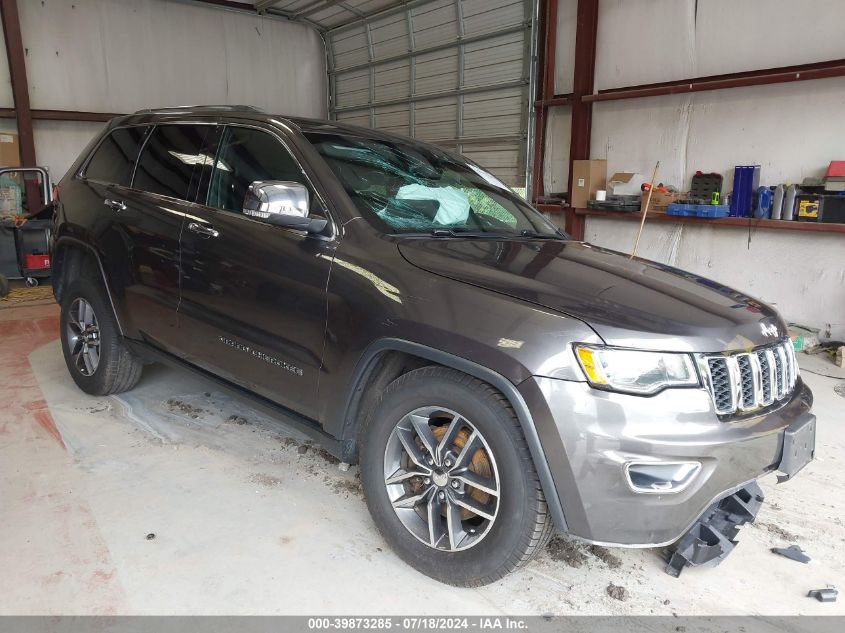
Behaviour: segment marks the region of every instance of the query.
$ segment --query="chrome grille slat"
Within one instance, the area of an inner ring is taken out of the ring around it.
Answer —
[[[797,379],[797,360],[795,356],[794,348],[790,345],[785,351],[788,359],[789,375],[789,392],[793,389]]]
[[[717,415],[723,415],[750,412],[773,404],[782,400],[792,393],[798,377],[798,367],[791,341],[787,340],[775,345],[740,353],[715,356],[702,356],[708,379],[708,385]]]
[[[787,385],[786,354],[783,348],[780,345],[775,351],[777,356],[778,392],[778,399],[782,398],[787,391]]]
[[[768,406],[774,402],[776,393],[775,380],[774,353],[771,349],[763,350],[757,352],[758,360],[760,364],[761,372],[762,390],[763,390],[761,402],[763,406]]]
[[[727,358],[719,357],[712,357],[708,359],[708,371],[710,376],[711,394],[713,398],[715,407],[718,414],[725,414],[730,412],[734,409],[733,402],[731,381],[731,375],[728,368]]]

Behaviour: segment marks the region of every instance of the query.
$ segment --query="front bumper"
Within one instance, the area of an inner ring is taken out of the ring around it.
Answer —
[[[595,390],[586,383],[534,377],[518,386],[532,413],[553,476],[569,532],[596,543],[637,547],[663,546],[678,540],[712,504],[788,461],[783,454],[784,431],[803,427],[815,419],[810,410],[812,395],[799,379],[790,401],[772,412],[727,422],[718,420],[709,394],[704,389],[669,389],[649,398]],[[699,462],[702,466],[688,486],[680,492],[647,494],[634,492],[625,476],[626,463],[647,462]]]

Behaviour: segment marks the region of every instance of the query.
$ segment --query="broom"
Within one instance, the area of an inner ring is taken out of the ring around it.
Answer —
[[[635,257],[638,246],[644,227],[645,222],[649,207],[653,189],[660,162],[657,160],[653,173],[646,200],[645,205],[642,211],[642,216],[634,247],[630,256],[629,259],[633,259]]]

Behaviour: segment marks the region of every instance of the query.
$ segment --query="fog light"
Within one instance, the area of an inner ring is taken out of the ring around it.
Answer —
[[[677,493],[687,488],[701,469],[701,464],[697,462],[630,462],[625,465],[625,473],[628,483],[632,490],[639,493]]]

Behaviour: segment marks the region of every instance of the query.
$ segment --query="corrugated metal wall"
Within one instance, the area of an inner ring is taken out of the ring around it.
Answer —
[[[512,186],[524,186],[525,180],[531,62],[532,0],[427,0],[414,2],[327,33],[330,72],[331,115],[337,120],[407,135],[465,153]]]

